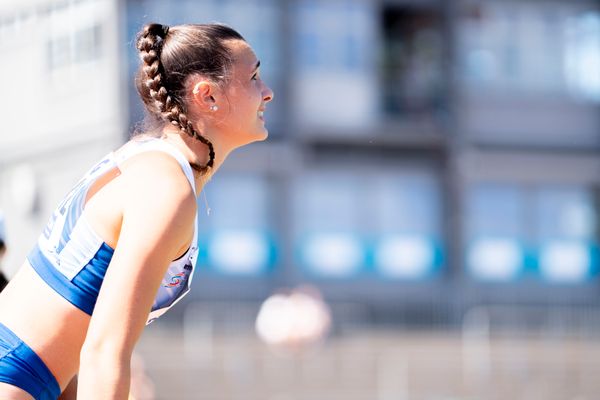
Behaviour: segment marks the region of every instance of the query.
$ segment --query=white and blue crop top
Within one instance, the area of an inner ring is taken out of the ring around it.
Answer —
[[[193,173],[190,165],[177,148],[160,139],[153,138],[142,140],[133,140],[115,152],[111,152],[87,172],[57,207],[28,257],[28,261],[45,282],[63,297],[88,315],[92,314],[105,274],[115,251],[103,241],[87,222],[83,211],[88,190],[99,177],[116,168],[128,158],[149,151],[162,151],[174,157],[181,166],[195,194],[195,187]],[[189,292],[198,253],[197,238],[197,214],[193,239],[186,253],[170,264],[158,290],[146,324],[158,318]]]

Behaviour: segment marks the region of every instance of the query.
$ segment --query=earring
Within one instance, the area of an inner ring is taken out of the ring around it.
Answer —
[[[214,105],[212,105],[211,107],[210,105],[210,110],[213,111],[213,112],[218,110],[218,106]]]

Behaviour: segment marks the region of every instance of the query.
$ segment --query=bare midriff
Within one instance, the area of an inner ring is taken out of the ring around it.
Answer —
[[[53,374],[62,390],[77,372],[79,365],[79,356],[91,317],[73,305],[48,286],[31,266],[27,260],[0,295],[0,322],[9,328],[39,356]]]

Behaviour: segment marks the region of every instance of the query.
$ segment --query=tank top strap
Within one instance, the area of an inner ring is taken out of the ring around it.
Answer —
[[[113,153],[115,161],[117,165],[134,156],[149,151],[161,151],[167,153],[177,160],[190,184],[195,196],[196,194],[196,190],[194,177],[192,169],[188,161],[178,148],[162,139],[156,138],[148,138],[150,139],[138,140],[132,140],[118,150]]]

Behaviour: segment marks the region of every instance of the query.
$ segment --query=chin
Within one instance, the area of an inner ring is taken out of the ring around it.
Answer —
[[[267,139],[269,135],[269,132],[265,129],[263,133],[261,134],[259,139],[256,140],[258,141],[263,141]]]
[[[252,142],[257,141],[263,141],[267,139],[269,135],[268,130],[265,128],[262,129],[262,130],[253,135],[253,137]]]
[[[244,146],[252,143],[257,142],[265,141],[268,137],[268,132],[265,128],[265,130],[251,134],[245,135],[244,139],[241,142],[237,147]]]

